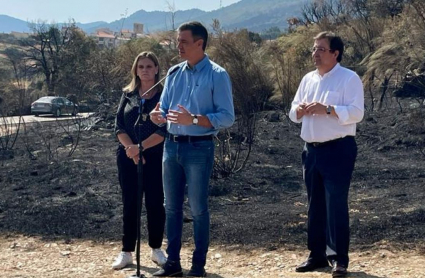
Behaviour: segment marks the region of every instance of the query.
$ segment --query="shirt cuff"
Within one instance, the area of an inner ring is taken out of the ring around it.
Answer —
[[[303,119],[303,117],[302,117],[298,119],[297,118],[297,114],[296,109],[291,109],[289,113],[289,117],[293,122],[297,123],[301,123]]]
[[[337,114],[338,118],[338,122],[340,125],[344,125],[348,122],[349,118],[349,115],[347,110],[346,107],[342,106],[335,106],[337,105],[333,106],[336,114]]]
[[[155,134],[157,134],[163,137],[165,137],[166,133],[167,132],[162,131],[164,130],[159,129],[155,131]]]
[[[117,135],[125,133],[127,133],[125,130],[119,129],[115,131],[116,136]]]

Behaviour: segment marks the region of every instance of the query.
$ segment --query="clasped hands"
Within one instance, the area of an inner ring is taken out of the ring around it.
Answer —
[[[150,112],[150,118],[152,122],[158,125],[160,124],[164,124],[168,121],[171,123],[175,124],[186,125],[191,125],[192,123],[192,114],[183,106],[179,104],[178,106],[179,110],[169,110],[165,117],[164,118],[163,113],[160,109],[160,103],[157,103],[156,107]]]
[[[135,164],[138,164],[139,160],[139,148],[137,144],[132,144],[134,145],[130,145],[125,148],[126,154],[129,159],[132,159]],[[146,162],[143,156],[142,157],[142,163],[145,164]]]
[[[297,117],[300,118],[306,115],[310,115],[319,114],[326,115],[327,113],[326,108],[328,107],[327,106],[318,102],[313,102],[313,103],[306,104],[308,103],[302,103],[298,105],[297,112]]]

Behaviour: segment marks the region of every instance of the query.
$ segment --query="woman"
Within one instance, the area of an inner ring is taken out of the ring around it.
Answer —
[[[123,210],[123,226],[122,251],[112,265],[113,269],[121,269],[128,265],[133,263],[132,253],[135,249],[137,237],[137,194],[138,180],[137,165],[140,158],[138,143],[143,147],[143,180],[148,231],[149,245],[152,249],[152,261],[161,266],[166,262],[166,258],[161,248],[163,238],[165,221],[164,198],[162,180],[162,158],[164,137],[166,132],[165,127],[159,127],[151,122],[148,115],[158,102],[163,88],[160,84],[150,91],[146,93],[160,78],[160,70],[157,57],[151,52],[142,52],[135,58],[132,68],[132,81],[124,89],[117,112],[115,131],[119,141],[119,146],[117,152],[118,178],[122,190]],[[134,125],[138,120],[140,110],[142,114],[139,119],[143,123],[140,129],[140,138],[138,138],[138,127]]]

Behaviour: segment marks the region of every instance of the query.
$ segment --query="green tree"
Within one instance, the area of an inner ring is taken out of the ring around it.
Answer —
[[[282,32],[279,27],[275,26],[276,27],[271,27],[268,29],[260,33],[261,38],[265,40],[273,40],[277,38],[282,35]]]
[[[72,28],[69,30],[68,37],[69,41],[66,47],[62,51],[60,55],[60,60],[62,65],[58,76],[58,80],[56,86],[56,93],[65,96],[70,94],[75,96],[77,100],[87,98],[87,95],[90,94],[91,76],[90,59],[95,55],[94,53],[99,50],[94,41],[88,37],[80,30],[76,28]]]
[[[252,42],[257,43],[255,44],[260,45],[262,43],[262,39],[260,35],[260,34],[253,32],[249,31],[248,33],[249,39]]]
[[[55,90],[56,86],[59,81],[60,72],[63,66],[62,59],[62,55],[68,45],[72,43],[73,38],[70,33],[77,28],[73,22],[68,26],[64,26],[61,28],[56,25],[49,25],[45,23],[31,24],[31,29],[33,33],[29,38],[20,40],[21,46],[27,50],[27,60],[34,65],[45,78],[45,82],[47,86],[47,90],[49,94],[55,94]]]

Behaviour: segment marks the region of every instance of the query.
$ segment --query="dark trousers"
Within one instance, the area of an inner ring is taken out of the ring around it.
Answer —
[[[147,215],[148,241],[151,248],[161,248],[164,232],[165,220],[164,197],[162,179],[162,153],[156,153],[150,154],[146,153],[144,156],[146,163],[143,167],[143,176],[144,198]],[[137,166],[133,161],[127,157],[124,148],[118,147],[117,154],[118,176],[122,192],[123,210],[123,233],[122,242],[123,244],[122,251],[129,252],[134,252],[137,238],[137,195],[138,179]]]
[[[348,136],[341,139],[334,140],[321,145],[315,146],[306,142],[302,155],[304,178],[307,190],[309,207],[308,210],[308,248],[311,252],[310,259],[319,260],[327,259],[331,261],[335,260],[340,263],[348,267],[349,259],[348,255],[349,243],[349,225],[348,196],[351,178],[357,154],[357,146],[354,137]],[[328,245],[337,254],[326,257],[326,251]]]

